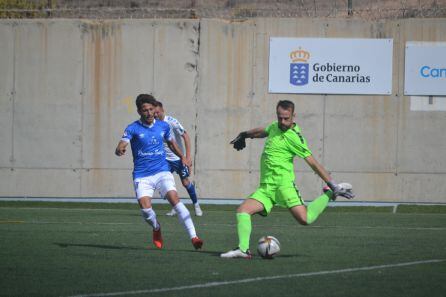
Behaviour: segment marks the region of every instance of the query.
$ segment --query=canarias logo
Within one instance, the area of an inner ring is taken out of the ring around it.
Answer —
[[[290,82],[292,85],[301,86],[308,84],[309,74],[309,66],[308,61],[310,58],[310,53],[304,50],[299,47],[299,49],[295,51],[290,52],[290,57],[291,61],[290,66]]]
[[[299,47],[300,49],[290,52],[289,56],[291,60],[290,67],[290,73],[289,80],[290,84],[297,86],[305,86],[310,82],[313,84],[336,83],[370,83],[372,78],[368,75],[364,75],[362,74],[360,65],[340,64],[329,61],[320,62],[317,60],[312,59],[311,63],[307,63],[311,56],[309,52]]]

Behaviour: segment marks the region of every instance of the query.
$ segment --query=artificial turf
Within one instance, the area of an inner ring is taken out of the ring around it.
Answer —
[[[273,235],[281,241],[281,252],[274,260],[264,260],[256,255],[252,260],[238,259],[220,259],[219,254],[235,247],[237,243],[235,220],[235,206],[217,206],[203,205],[204,217],[194,217],[197,230],[205,242],[203,250],[195,251],[177,218],[164,216],[168,205],[155,205],[162,228],[166,248],[158,250],[152,246],[149,226],[143,222],[136,204],[56,203],[33,202],[0,202],[0,296],[203,296],[252,296],[268,294],[272,296],[444,296],[446,289],[446,212],[444,207],[425,208],[421,207],[398,207],[398,213],[392,213],[392,208],[330,208],[312,226],[299,226],[285,210],[277,209],[267,218],[254,216],[251,248],[254,253],[257,239],[264,235]]]

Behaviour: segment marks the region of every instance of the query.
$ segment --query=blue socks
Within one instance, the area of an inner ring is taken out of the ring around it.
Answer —
[[[197,202],[197,196],[195,190],[195,188],[192,182],[190,182],[188,186],[187,185],[186,189],[189,195],[191,200],[192,200],[193,204],[196,204]]]

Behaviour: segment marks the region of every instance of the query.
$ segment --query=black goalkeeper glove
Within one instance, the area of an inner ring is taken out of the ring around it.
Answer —
[[[247,132],[241,132],[235,139],[230,142],[230,144],[233,144],[234,149],[236,149],[238,151],[243,149],[246,147],[246,143],[245,140],[247,137]]]

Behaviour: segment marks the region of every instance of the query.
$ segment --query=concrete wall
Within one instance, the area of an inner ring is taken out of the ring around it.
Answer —
[[[276,117],[274,107],[278,99],[292,99],[297,107],[297,119],[316,158],[331,171],[336,180],[352,181],[360,201],[446,202],[446,132],[446,111],[410,111],[410,97],[403,96],[404,48],[406,41],[446,41],[446,19],[412,19],[388,21],[375,21],[324,19],[257,19],[239,22],[212,19],[194,20],[121,20],[99,21],[73,20],[0,20],[0,138],[0,196],[91,197],[133,197],[131,182],[131,154],[121,158],[113,156],[114,149],[126,125],[138,117],[133,103],[136,94],[150,92],[163,101],[169,114],[179,118],[192,137],[194,158],[193,176],[200,198],[243,198],[256,188],[258,180],[259,157],[264,140],[248,140],[248,148],[238,153],[227,143],[242,130],[266,125]],[[269,41],[270,36],[303,37],[394,38],[393,92],[391,96],[347,96],[267,94]],[[295,160],[297,181],[305,199],[311,200],[319,194],[322,184],[302,160]],[[188,196],[177,182],[181,197]]]

